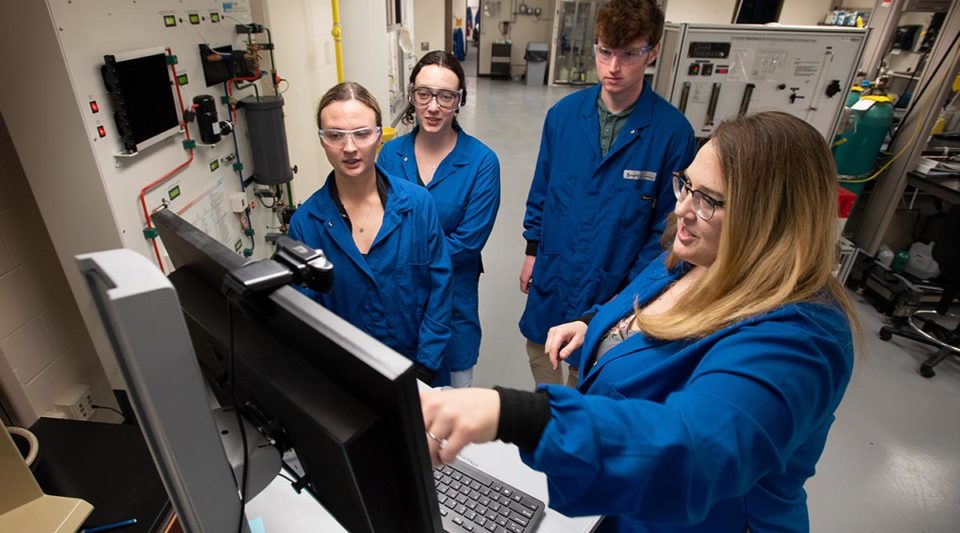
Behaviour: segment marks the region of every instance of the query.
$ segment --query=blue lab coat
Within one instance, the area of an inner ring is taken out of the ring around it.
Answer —
[[[332,172],[324,185],[299,207],[290,223],[289,236],[324,252],[333,265],[333,290],[327,294],[304,291],[325,307],[401,354],[435,371],[442,367],[442,355],[450,336],[452,268],[432,198],[422,188],[392,176],[378,167],[390,185],[382,224],[366,257],[361,254],[329,191]]]
[[[520,321],[520,331],[528,340],[543,344],[549,327],[576,319],[595,304],[606,302],[641,271],[661,250],[659,243],[667,215],[674,209],[675,198],[672,188],[672,172],[686,168],[693,159],[696,149],[694,134],[686,118],[645,84],[634,109],[604,158],[600,154],[597,102],[600,85],[571,94],[560,101],[549,111],[545,120],[538,159],[527,203],[523,236],[528,241],[538,241],[537,256],[524,312]]]
[[[453,265],[453,307],[451,325],[452,332],[450,341],[444,355],[444,360],[454,372],[474,367],[478,358],[481,340],[481,329],[478,312],[478,281],[482,269],[481,252],[493,228],[500,202],[500,167],[498,158],[492,150],[454,124],[454,128],[458,133],[456,145],[436,170],[433,179],[425,186],[435,201]],[[418,172],[414,149],[414,141],[419,129],[415,128],[413,132],[386,143],[380,153],[378,163],[390,174],[401,177],[413,183],[418,183]]]
[[[751,533],[809,531],[804,481],[812,475],[853,368],[853,348],[848,320],[834,302],[791,304],[732,325],[696,341],[660,341],[637,332],[593,363],[602,334],[632,311],[635,296],[643,307],[678,277],[681,266],[669,273],[660,258],[592,318],[580,355],[581,381],[577,391],[559,386],[544,386],[550,397],[551,418],[535,451],[522,454],[527,464],[548,474],[549,506],[569,515],[610,514],[600,531],[743,533],[748,525]]]

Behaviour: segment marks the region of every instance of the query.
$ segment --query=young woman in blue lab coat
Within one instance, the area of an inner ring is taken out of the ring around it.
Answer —
[[[402,117],[405,122],[412,122],[415,114],[417,125],[411,133],[386,143],[380,153],[378,163],[389,173],[426,187],[435,200],[453,265],[454,276],[453,289],[452,334],[443,358],[451,373],[451,384],[455,387],[469,387],[472,383],[473,368],[478,360],[481,338],[481,329],[478,311],[478,282],[482,271],[481,252],[492,230],[500,202],[500,168],[498,159],[494,152],[480,141],[464,132],[456,120],[456,114],[466,101],[465,77],[461,65],[453,55],[442,51],[433,51],[423,56],[413,68],[410,78],[410,104]]]
[[[341,83],[329,90],[320,101],[317,118],[321,143],[333,169],[324,186],[299,207],[290,224],[289,236],[321,250],[334,265],[333,287],[329,295],[304,290],[318,302],[372,336],[417,363],[419,377],[427,383],[446,384],[434,379],[443,366],[443,353],[450,336],[452,268],[432,197],[422,188],[391,175],[375,165],[376,150],[380,143],[382,120],[378,104],[366,89],[355,83]]]
[[[554,364],[578,352],[582,371],[577,390],[555,385],[541,386],[537,392],[473,389],[427,393],[420,397],[433,461],[449,462],[465,444],[498,438],[519,445],[524,462],[547,474],[551,507],[569,515],[607,514],[599,531],[646,532],[801,532],[809,529],[804,482],[813,472],[853,368],[853,314],[844,290],[831,273],[836,261],[836,178],[828,147],[815,128],[790,115],[772,111],[723,123],[686,171],[675,173],[673,186],[678,201],[666,232],[670,247],[613,299],[583,319],[551,328],[545,346]]]

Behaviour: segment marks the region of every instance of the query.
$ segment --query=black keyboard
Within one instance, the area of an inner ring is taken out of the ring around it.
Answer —
[[[448,533],[525,533],[534,532],[543,516],[545,506],[543,502],[508,485],[459,460],[451,464],[436,468],[433,472],[444,530]]]

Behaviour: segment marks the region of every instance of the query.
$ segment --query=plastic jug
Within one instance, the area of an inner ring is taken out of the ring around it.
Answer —
[[[919,279],[929,279],[937,276],[940,272],[939,266],[932,256],[933,243],[924,243],[919,241],[912,244],[909,251],[909,257],[904,268],[905,272]]]

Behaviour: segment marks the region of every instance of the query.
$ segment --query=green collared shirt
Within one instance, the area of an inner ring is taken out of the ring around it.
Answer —
[[[600,95],[597,99],[597,106],[600,130],[600,147],[602,157],[605,157],[608,151],[623,128],[636,103],[619,113],[613,113],[608,110]]]

